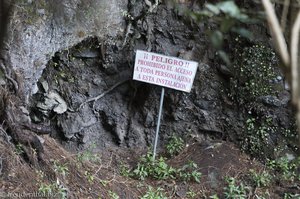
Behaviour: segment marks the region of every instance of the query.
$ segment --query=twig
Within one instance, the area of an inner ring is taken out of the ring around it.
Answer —
[[[117,87],[123,84],[128,81],[130,80],[128,79],[121,81],[117,83],[107,90],[101,94],[95,97],[91,98],[80,104],[80,105],[77,110],[77,111],[82,108],[82,106],[86,104],[87,103],[94,101],[96,101],[103,97],[107,94],[113,90]]]
[[[284,65],[288,67],[290,63],[290,57],[288,51],[287,45],[282,31],[280,27],[280,25],[275,13],[274,9],[269,0],[262,0],[263,5],[265,9],[267,15],[267,19],[269,24],[272,35],[274,37],[274,41],[276,45],[277,49],[282,60]]]

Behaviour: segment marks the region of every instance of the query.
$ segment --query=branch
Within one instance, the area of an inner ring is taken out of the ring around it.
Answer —
[[[285,32],[287,20],[288,13],[290,4],[290,0],[284,0],[283,11],[282,10],[281,23],[281,28],[283,32]]]
[[[291,61],[292,89],[292,101],[295,106],[296,104],[297,112],[297,117],[298,125],[299,127],[300,121],[300,109],[299,90],[299,71],[298,67],[299,51],[299,44],[300,24],[300,10],[297,15],[296,19],[292,28],[291,39]],[[298,133],[298,144],[300,147],[300,130]]]
[[[267,15],[267,18],[272,35],[278,52],[282,60],[284,65],[288,67],[290,63],[290,57],[288,51],[287,45],[282,31],[280,27],[280,25],[275,13],[274,9],[269,0],[262,0],[263,5]]]
[[[300,10],[297,15],[296,19],[292,28],[291,39],[291,64],[292,90],[293,97],[292,98],[292,102],[295,104],[297,104],[299,97],[299,79],[298,60],[298,50],[300,27]],[[299,106],[298,111],[300,111],[300,107]]]
[[[96,101],[103,97],[117,87],[128,81],[130,79],[126,79],[126,80],[121,81],[117,83],[107,90],[101,94],[95,97],[89,99],[80,104],[80,105],[77,110],[77,111],[83,107],[83,105],[85,105],[87,103],[94,101]]]

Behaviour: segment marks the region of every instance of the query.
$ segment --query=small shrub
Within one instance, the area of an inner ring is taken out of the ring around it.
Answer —
[[[198,165],[193,162],[192,161],[182,167],[183,168],[177,169],[170,166],[166,163],[166,158],[162,157],[160,157],[157,159],[153,161],[153,156],[151,152],[149,152],[141,158],[140,161],[137,166],[132,172],[133,173],[128,175],[134,177],[135,177],[141,180],[143,180],[146,178],[151,177],[151,178],[159,180],[178,179],[185,181],[192,181],[192,180],[199,183],[202,174],[201,173],[197,171]]]
[[[60,164],[56,161],[54,161],[54,171],[64,176],[66,176],[68,174],[69,170],[66,164]]]
[[[201,173],[196,170],[198,167],[198,165],[192,161],[189,162],[189,163],[185,165],[180,169],[178,169],[178,172],[181,179],[185,181],[189,181],[193,180],[198,183],[200,183],[200,179],[202,175]]]
[[[224,189],[225,198],[228,199],[245,199],[246,197],[246,188],[241,182],[238,186],[235,179],[236,178],[230,177],[225,179],[228,185]]]
[[[88,180],[89,183],[93,183],[94,179],[94,174],[93,176],[90,172],[86,171],[85,171],[84,175],[85,175],[87,180]]]
[[[83,162],[87,161],[96,162],[100,161],[100,159],[97,154],[93,153],[93,149],[97,146],[94,144],[93,144],[85,151],[77,154],[77,160],[82,163]]]
[[[150,186],[149,185],[148,190],[145,194],[145,195],[142,196],[141,199],[167,199],[167,198],[164,192],[163,193],[163,189],[161,188],[154,189],[154,188]]]
[[[178,137],[173,135],[166,146],[166,148],[168,155],[172,157],[179,154],[183,149],[184,147],[184,142],[182,138]]]
[[[114,192],[110,191],[109,190],[109,195],[111,199],[119,199],[120,198],[118,194]]]
[[[284,195],[284,199],[300,199],[300,194],[299,194],[285,193]]]
[[[255,171],[251,169],[250,172],[250,178],[253,184],[257,187],[264,187],[268,186],[271,182],[272,178],[272,176],[269,172],[264,170],[264,171],[258,173]]]
[[[300,168],[300,159],[299,157],[296,159],[292,161],[289,160],[285,157],[280,158],[275,160],[270,160],[267,164],[269,168],[279,174],[279,178],[283,178],[285,180],[289,181],[300,180],[300,173],[298,169]]]
[[[272,149],[268,148],[270,141],[271,137],[270,135],[276,131],[276,129],[272,123],[273,122],[272,118],[267,117],[265,118],[256,118],[250,117],[252,118],[247,119],[245,123],[246,128],[245,131],[243,139],[241,143],[241,146],[244,151],[250,153],[250,154],[262,159],[273,153]]]
[[[197,192],[196,194],[193,190],[189,189],[189,190],[186,194],[187,198],[192,198],[190,199],[196,198],[197,194]]]
[[[143,180],[147,177],[151,177],[160,180],[164,180],[172,178],[174,179],[175,178],[176,170],[168,165],[165,158],[161,157],[153,161],[153,156],[151,152],[148,152],[147,154],[143,156],[138,164],[136,169],[133,170],[133,174],[140,179]]]

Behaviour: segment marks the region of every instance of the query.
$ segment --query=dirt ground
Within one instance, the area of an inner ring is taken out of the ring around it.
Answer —
[[[36,167],[29,165],[21,156],[22,152],[20,148],[15,148],[7,142],[2,140],[0,144],[1,152],[1,176],[0,189],[1,197],[6,198],[50,198],[126,198],[130,199],[135,198],[141,198],[149,191],[149,187],[161,188],[168,198],[211,198],[215,193],[221,198],[225,198],[224,189],[226,186],[225,177],[232,177],[239,182],[247,183],[247,176],[251,168],[257,172],[265,170],[265,166],[255,160],[244,154],[231,143],[218,140],[214,140],[210,142],[201,143],[194,140],[187,144],[180,154],[167,160],[167,163],[174,168],[179,168],[191,160],[198,165],[198,171],[202,173],[200,183],[192,182],[186,182],[179,180],[160,180],[150,179],[140,180],[124,176],[122,169],[125,165],[131,168],[135,168],[142,154],[146,154],[146,150],[117,148],[106,149],[96,153],[91,152],[93,149],[77,153],[72,153],[67,151],[55,140],[48,136],[44,136],[46,162],[41,163]],[[283,194],[287,192],[296,194],[299,193],[299,182],[294,182],[294,184],[272,183],[273,184],[263,188],[252,188],[247,191],[247,198],[258,198],[257,194],[264,193],[268,193],[267,199],[285,198]]]

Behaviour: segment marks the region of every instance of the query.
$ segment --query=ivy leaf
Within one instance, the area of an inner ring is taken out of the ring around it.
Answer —
[[[244,28],[240,27],[235,27],[231,29],[233,30],[232,31],[239,34],[240,35],[245,38],[250,39],[248,40],[253,40],[253,36],[252,32],[251,32],[248,30]]]
[[[240,10],[238,6],[233,2],[235,1],[223,1],[225,2],[218,3],[217,6],[223,13],[227,14],[232,17],[237,18],[235,17],[240,15]]]
[[[217,30],[213,32],[210,36],[211,41],[213,46],[217,49],[220,49],[222,47],[224,39],[223,33],[221,31]]]
[[[225,33],[229,31],[234,25],[236,21],[235,19],[229,17],[225,17],[222,21],[221,23],[220,30]]]
[[[204,6],[211,12],[216,15],[220,14],[220,9],[216,6],[212,4],[209,4],[209,3]]]
[[[217,52],[220,57],[227,65],[231,65],[231,62],[229,58],[227,53],[222,50],[220,50]]]

